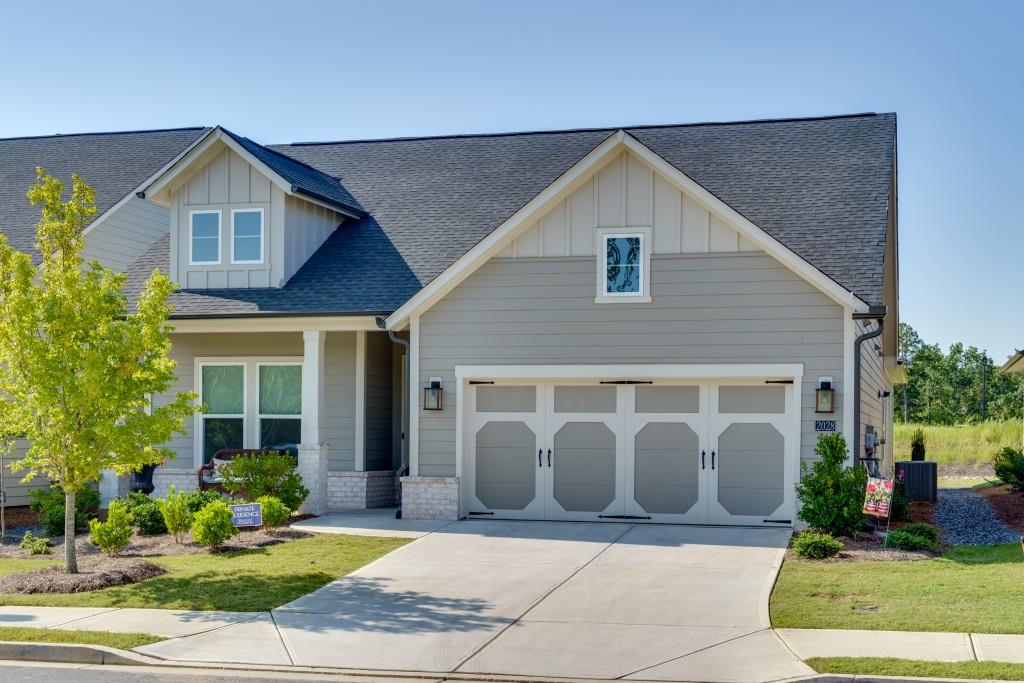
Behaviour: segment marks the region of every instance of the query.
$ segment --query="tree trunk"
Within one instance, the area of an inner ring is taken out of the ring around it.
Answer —
[[[75,542],[76,493],[71,491],[65,491],[65,541],[64,545],[65,555],[65,571],[69,574],[77,574],[78,572]]]

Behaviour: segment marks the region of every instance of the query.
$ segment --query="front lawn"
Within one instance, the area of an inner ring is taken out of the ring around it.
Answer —
[[[121,649],[132,649],[164,640],[164,638],[145,634],[129,633],[115,633],[103,631],[89,631],[67,630],[21,627],[0,627],[0,641],[19,642],[89,644],[98,645]]]
[[[0,605],[68,606],[243,611],[265,611],[289,602],[342,576],[407,543],[407,539],[321,534],[263,548],[214,554],[198,554],[145,558],[166,568],[169,573],[139,583],[114,587],[87,593],[63,594],[0,594]],[[18,559],[0,559],[0,575],[31,569],[44,565],[46,561]],[[59,548],[54,549],[55,556],[59,555]]]
[[[1019,543],[995,546],[957,546],[942,557],[929,560],[881,562],[866,561],[832,562],[786,559],[771,598],[771,618],[773,627],[965,632],[1024,634],[1024,580],[1024,554]]]
[[[907,676],[927,678],[952,678],[1024,681],[1024,664],[1015,664],[984,661],[941,662],[909,660],[886,658],[868,658],[841,657],[837,658],[812,658],[805,662],[818,673],[857,674],[883,676]]]

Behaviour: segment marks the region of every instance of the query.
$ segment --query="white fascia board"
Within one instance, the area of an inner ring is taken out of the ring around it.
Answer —
[[[92,230],[134,198],[153,182],[164,174],[210,136],[211,131],[195,140],[177,155],[107,210],[86,227],[82,232],[83,237],[87,236]]]
[[[584,379],[599,378],[608,380],[651,379],[784,379],[802,380],[804,371],[803,364],[628,364],[624,365],[537,365],[455,366],[455,376],[458,381],[470,379]]]
[[[502,249],[506,244],[528,228],[533,218],[576,188],[578,184],[602,167],[621,149],[624,133],[620,130],[607,138],[557,179],[483,239],[394,312],[387,320],[387,329],[402,329],[411,315],[426,310]]]
[[[379,329],[373,316],[312,316],[308,317],[302,316],[274,317],[252,316],[254,317],[171,319],[169,323],[174,334],[202,333],[275,332],[300,332],[310,330],[348,332],[353,331],[374,331]]]
[[[868,311],[868,304],[804,259],[775,238],[760,228],[673,165],[632,136],[624,134],[624,147],[643,160],[651,167],[682,190],[693,196],[710,208],[712,212],[725,219],[734,229],[809,283],[844,307],[859,312]]]

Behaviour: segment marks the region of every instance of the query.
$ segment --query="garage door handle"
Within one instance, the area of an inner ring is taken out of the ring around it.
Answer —
[[[706,468],[706,460],[705,462],[706,452],[702,449],[701,456],[701,466],[702,470]]]
[[[542,467],[542,455],[543,449],[539,449],[538,452],[538,467]]]
[[[711,469],[714,470],[715,468],[715,462],[716,452],[713,450],[711,454]]]
[[[551,462],[552,450],[548,449],[547,453],[548,467],[551,467]]]

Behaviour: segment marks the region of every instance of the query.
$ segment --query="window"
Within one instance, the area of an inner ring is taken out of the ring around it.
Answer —
[[[299,443],[301,439],[301,394],[302,366],[293,364],[259,365],[259,395],[260,447]]]
[[[233,365],[203,365],[201,372],[201,400],[206,406],[206,411],[202,416],[203,433],[202,444],[203,464],[208,463],[214,454],[223,448],[244,448],[245,414],[245,364]]]
[[[190,265],[202,265],[219,264],[221,259],[220,242],[220,234],[221,212],[217,210],[205,210],[203,211],[191,211],[190,216]]]
[[[229,448],[257,448],[300,443],[302,419],[302,362],[297,359],[244,359],[198,359],[200,401],[206,405],[206,412],[197,417],[196,450],[196,465],[207,463],[218,450]]]
[[[598,303],[618,301],[650,301],[649,290],[649,255],[650,228],[623,230],[599,230],[597,249],[598,281],[598,294],[596,299]]]
[[[256,208],[254,209],[235,209],[231,210],[232,222],[232,264],[255,264],[263,262],[263,209]]]

